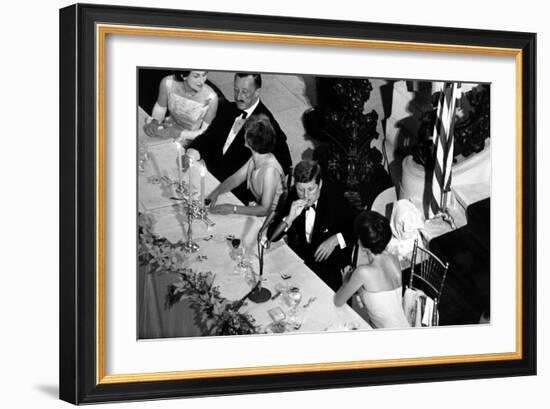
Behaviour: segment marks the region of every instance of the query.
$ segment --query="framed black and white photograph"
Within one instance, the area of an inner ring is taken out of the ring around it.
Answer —
[[[490,323],[490,84],[453,82],[193,70],[170,70],[138,68],[138,249],[139,269],[137,302],[139,338],[333,331]],[[383,281],[363,282],[369,266],[373,266],[375,255],[399,264],[399,268],[383,267]],[[359,244],[361,234],[365,236],[377,253]],[[289,218],[293,202],[298,215],[291,224]],[[437,165],[439,174],[433,175],[439,148],[441,161]],[[343,270],[352,267],[358,273],[343,276]],[[242,112],[248,108],[250,115],[242,122]],[[316,202],[315,216],[307,206]],[[306,227],[306,219],[312,219],[310,233]],[[445,134],[452,128],[452,142]],[[463,255],[457,258],[459,242]],[[214,196],[216,203],[204,203]]]
[[[61,84],[61,242],[65,249],[61,261],[61,399],[81,403],[307,389],[534,374],[535,370],[535,94],[535,39],[534,34],[152,9],[77,5],[61,9],[61,75],[69,79]]]

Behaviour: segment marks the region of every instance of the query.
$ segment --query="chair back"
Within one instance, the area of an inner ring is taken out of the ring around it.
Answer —
[[[439,319],[439,313],[438,308],[441,298],[449,265],[449,263],[445,263],[428,250],[418,246],[418,240],[415,240],[413,250],[411,262],[411,273],[409,283],[409,289],[422,291],[427,296],[431,298],[434,302],[433,314],[431,325],[438,325]]]

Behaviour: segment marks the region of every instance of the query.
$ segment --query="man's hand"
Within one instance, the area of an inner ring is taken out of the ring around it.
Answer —
[[[289,226],[293,223],[296,218],[301,214],[305,207],[307,203],[307,201],[302,199],[298,199],[294,201],[293,200],[288,216],[286,217],[286,221]]]
[[[324,261],[329,258],[332,253],[336,247],[339,243],[336,235],[333,235],[321,243],[315,252],[314,256],[315,262],[320,262]]]
[[[271,242],[268,240],[267,235],[267,229],[265,229],[260,238],[260,243],[265,249],[269,249],[271,245]]]

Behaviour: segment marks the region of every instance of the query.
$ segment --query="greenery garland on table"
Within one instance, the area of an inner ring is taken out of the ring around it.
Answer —
[[[242,305],[242,301],[231,302],[220,295],[218,286],[213,285],[215,276],[211,272],[201,273],[195,273],[189,269],[185,269],[180,274],[179,280],[170,286],[166,300],[169,307],[185,298],[189,301],[191,307],[195,312],[195,324],[200,327],[202,335],[232,335],[253,334],[257,333],[254,318],[248,314],[243,314],[238,311]]]
[[[168,309],[184,299],[188,301],[195,314],[195,323],[199,328],[203,336],[214,335],[238,335],[259,333],[253,317],[249,314],[240,313],[239,309],[243,304],[243,300],[232,302],[221,296],[218,286],[214,286],[215,275],[210,272],[197,272],[187,267],[189,260],[188,254],[182,250],[183,240],[173,244],[165,238],[160,237],[152,232],[153,220],[150,215],[140,213],[138,217],[139,245],[138,251],[140,264],[150,266],[150,273],[163,274],[173,273],[178,275],[177,281],[169,286],[165,304]]]
[[[150,214],[138,213],[138,233],[139,237],[138,254],[138,258],[141,265],[149,265],[151,273],[167,274],[168,273],[179,273],[188,261],[188,257],[183,248],[184,242],[181,240],[176,243],[172,243],[168,240],[153,233],[153,219]]]

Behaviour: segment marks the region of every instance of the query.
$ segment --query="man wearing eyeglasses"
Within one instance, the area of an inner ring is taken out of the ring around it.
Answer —
[[[286,174],[291,166],[291,159],[286,136],[272,114],[260,99],[262,79],[260,74],[252,73],[236,73],[234,79],[234,102],[220,108],[213,122],[207,130],[190,144],[189,148],[198,150],[208,169],[218,180],[223,181],[243,166],[251,156],[250,150],[245,146],[244,133],[244,124],[252,115],[263,114],[268,117],[276,133],[275,147],[273,152]],[[254,199],[244,185],[238,188],[232,191],[244,204]]]

